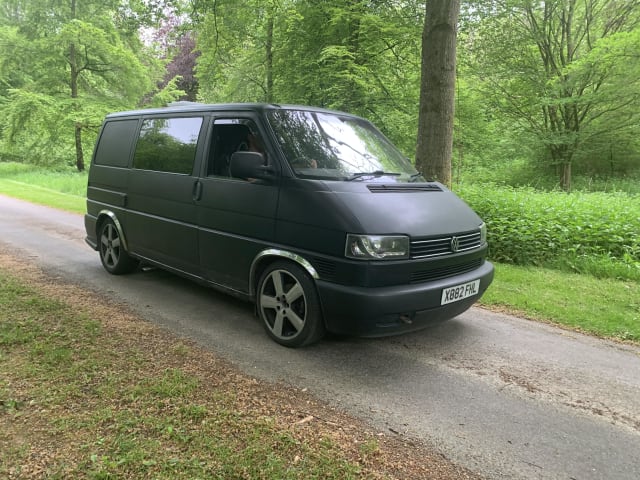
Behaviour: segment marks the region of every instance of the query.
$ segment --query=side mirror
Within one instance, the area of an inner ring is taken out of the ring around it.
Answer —
[[[265,164],[265,159],[264,155],[258,152],[246,151],[239,151],[232,154],[230,160],[230,170],[231,176],[237,178],[269,180],[274,178],[274,169],[270,166]]]

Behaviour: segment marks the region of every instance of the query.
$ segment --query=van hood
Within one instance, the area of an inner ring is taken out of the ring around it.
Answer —
[[[350,233],[383,234],[406,234],[412,237],[437,236],[476,230],[482,222],[479,216],[463,201],[441,183],[392,183],[326,182],[325,186],[332,192],[336,201],[343,204],[345,209],[351,213],[359,225],[359,230]]]

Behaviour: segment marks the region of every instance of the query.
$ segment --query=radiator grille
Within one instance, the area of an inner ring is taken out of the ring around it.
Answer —
[[[469,232],[450,236],[426,239],[411,240],[411,258],[417,259],[444,255],[472,250],[481,246],[481,235],[479,230],[475,232]]]

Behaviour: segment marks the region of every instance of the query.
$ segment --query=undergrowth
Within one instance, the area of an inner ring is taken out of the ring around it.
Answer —
[[[457,188],[457,192],[487,223],[491,258],[496,261],[518,265],[538,265],[591,274],[598,277],[640,280],[640,196],[620,193],[584,193],[540,192],[530,188],[515,188],[491,185],[467,185]]]

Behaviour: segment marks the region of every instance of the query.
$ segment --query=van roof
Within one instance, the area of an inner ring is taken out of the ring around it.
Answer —
[[[131,116],[150,115],[172,113],[194,112],[241,111],[247,111],[263,113],[268,110],[276,110],[280,109],[291,110],[299,110],[321,112],[352,116],[354,115],[343,112],[317,107],[300,105],[256,103],[207,104],[198,102],[180,101],[172,103],[165,107],[133,110],[112,113],[107,115],[106,119],[113,118]]]

